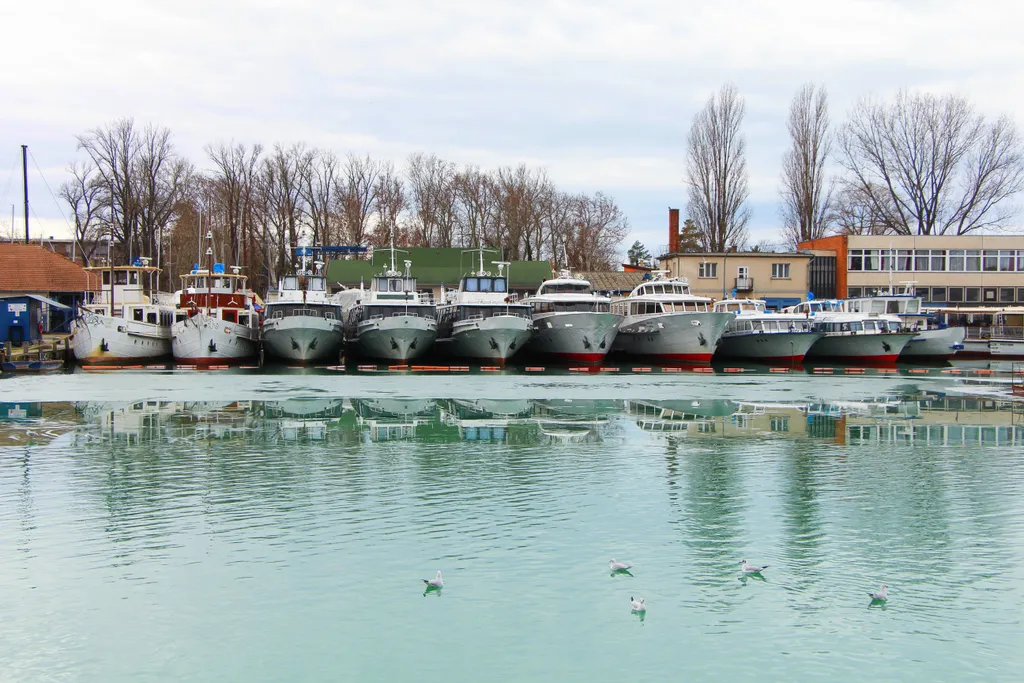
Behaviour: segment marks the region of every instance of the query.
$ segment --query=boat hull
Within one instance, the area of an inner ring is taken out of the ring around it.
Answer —
[[[406,361],[421,357],[431,349],[437,336],[437,325],[435,319],[418,316],[395,315],[390,317],[378,318],[358,323],[352,350],[356,356],[389,360]]]
[[[729,322],[736,316],[732,313],[706,312],[702,313],[674,313],[650,316],[634,322],[628,319],[623,323],[615,340],[614,350],[628,355],[654,358],[662,361],[705,364],[710,362],[715,352],[717,344]]]
[[[451,357],[477,360],[503,364],[523,348],[530,340],[532,324],[530,320],[521,316],[496,315],[487,318],[461,321],[455,322],[452,327],[452,337],[448,339],[438,339],[436,345],[439,352]]]
[[[900,355],[900,359],[950,359],[962,348],[967,329],[958,327],[946,327],[927,330],[917,333],[904,348]]]
[[[731,358],[748,360],[760,363],[776,363],[799,364],[811,348],[824,334],[816,332],[784,332],[764,333],[757,331],[746,334],[730,334],[721,337],[714,358]]]
[[[342,322],[308,316],[288,316],[263,322],[262,337],[264,351],[267,356],[293,362],[307,363],[325,360],[336,360],[340,354],[344,338]]]
[[[994,359],[1019,359],[1024,358],[1024,339],[999,338],[989,339],[989,348],[990,356]]]
[[[911,333],[890,333],[888,334],[847,334],[833,335],[827,334],[814,343],[806,356],[809,361],[828,360],[842,363],[872,365],[890,365],[895,363],[901,351],[915,334]]]
[[[616,314],[605,312],[564,312],[535,316],[533,322],[534,331],[527,346],[529,353],[563,360],[590,363],[600,362],[611,351],[622,317]]]
[[[172,328],[172,350],[176,363],[205,365],[210,364],[236,364],[255,360],[257,353],[257,331],[253,328],[216,319],[199,312],[189,318],[175,323]]]
[[[157,359],[170,356],[172,351],[171,328],[155,324],[129,320],[89,312],[73,320],[71,349],[77,362],[88,364],[121,363],[128,361]]]

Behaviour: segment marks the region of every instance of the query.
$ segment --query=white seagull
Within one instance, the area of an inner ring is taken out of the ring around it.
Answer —
[[[641,613],[646,612],[646,607],[644,598],[635,599],[631,596],[631,608],[632,612]]]
[[[873,601],[887,601],[887,585],[883,583],[877,592],[869,592],[869,595]]]
[[[769,565],[759,566],[749,564],[746,559],[742,559],[739,564],[741,565],[743,573],[751,573],[756,574],[761,572],[769,567]]]
[[[631,564],[619,562],[614,559],[609,560],[609,566],[611,571],[624,571],[632,568]]]
[[[443,586],[442,574],[440,570],[438,570],[434,579],[428,580],[423,578],[423,582],[424,582],[428,588],[442,588]]]

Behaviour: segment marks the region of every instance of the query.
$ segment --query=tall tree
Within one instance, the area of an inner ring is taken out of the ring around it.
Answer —
[[[781,215],[783,222],[783,236],[790,245],[795,246],[800,242],[817,239],[827,234],[833,217],[832,208],[834,181],[826,182],[825,165],[831,152],[833,135],[830,130],[827,91],[823,86],[818,87],[806,83],[795,95],[791,104],[787,125],[791,145],[783,157],[781,180]]]
[[[59,191],[59,196],[67,202],[72,211],[74,222],[74,238],[77,250],[86,266],[90,266],[101,236],[108,233],[109,226],[103,222],[102,211],[103,188],[96,166],[90,162],[74,162],[68,169],[72,178],[63,184]]]
[[[234,264],[250,265],[248,256],[252,218],[253,199],[256,171],[263,148],[257,144],[250,148],[241,143],[235,144],[220,143],[216,145],[207,145],[205,151],[214,165],[214,171],[210,178],[212,185],[211,189],[217,201],[220,227],[226,230],[224,255]]]
[[[367,156],[363,158],[349,153],[342,170],[340,183],[336,191],[341,215],[345,225],[347,243],[351,245],[362,245],[366,243],[368,235],[369,221],[375,210],[376,192],[384,164]]]
[[[863,213],[877,217],[886,233],[923,235],[962,234],[1004,226],[1015,213],[1009,200],[1024,187],[1024,153],[1018,131],[1009,117],[1004,116],[990,122],[977,113],[966,98],[954,95],[939,96],[901,91],[891,103],[863,99],[853,109],[839,135],[840,161],[850,174],[850,182],[870,206]]]
[[[705,106],[694,118],[687,141],[688,213],[701,235],[703,247],[710,251],[722,251],[742,245],[746,239],[746,228],[750,215],[746,203],[749,193],[745,154],[745,140],[740,130],[745,113],[745,105],[732,84],[726,84],[718,93],[711,96]]]
[[[650,258],[650,254],[646,247],[638,240],[636,240],[627,252],[627,256],[628,260],[631,265],[638,265]]]

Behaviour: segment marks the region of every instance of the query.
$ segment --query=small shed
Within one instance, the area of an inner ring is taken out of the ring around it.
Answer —
[[[41,334],[41,327],[40,322],[44,316],[44,306],[51,310],[55,309],[69,311],[70,307],[48,298],[32,294],[0,296],[0,343],[9,343],[19,346],[24,343],[32,343],[40,340]]]

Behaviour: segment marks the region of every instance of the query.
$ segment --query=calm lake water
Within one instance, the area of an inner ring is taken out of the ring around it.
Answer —
[[[357,376],[322,373],[119,373],[0,380],[0,677],[1,681],[479,681],[723,680],[738,676],[776,681],[851,681],[1022,680],[1024,670],[1024,405],[1011,403],[1003,385],[969,384],[955,378],[768,376]],[[760,577],[741,576],[741,559],[770,566]],[[610,558],[634,564],[631,574],[609,574]],[[425,592],[423,580],[443,571],[444,589]],[[867,595],[885,582],[889,601],[872,605]],[[645,598],[647,614],[631,614],[630,597]]]

